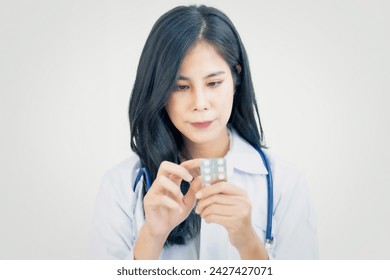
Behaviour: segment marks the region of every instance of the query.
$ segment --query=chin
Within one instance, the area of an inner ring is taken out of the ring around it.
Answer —
[[[206,144],[217,140],[217,136],[215,133],[215,131],[211,131],[209,132],[205,132],[193,133],[185,135],[185,139],[186,138],[191,142],[195,144],[201,145],[202,144]]]

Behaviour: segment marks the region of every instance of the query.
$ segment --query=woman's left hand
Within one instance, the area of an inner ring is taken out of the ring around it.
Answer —
[[[251,220],[251,203],[245,190],[224,181],[220,181],[199,191],[196,196],[199,200],[195,211],[208,223],[215,223],[224,226],[228,232],[230,242],[239,252],[242,257],[256,247],[261,255],[265,254],[264,258],[268,258],[266,251],[264,247],[253,228]]]

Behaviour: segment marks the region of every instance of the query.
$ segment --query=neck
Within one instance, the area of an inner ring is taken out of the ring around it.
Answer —
[[[230,139],[228,134],[227,129],[222,132],[220,137],[218,137],[215,141],[206,143],[198,144],[191,141],[187,139],[184,140],[185,146],[182,152],[183,156],[188,159],[201,158],[220,158],[225,156],[229,150],[230,144]]]

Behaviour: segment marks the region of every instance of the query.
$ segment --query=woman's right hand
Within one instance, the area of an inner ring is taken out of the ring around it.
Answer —
[[[186,161],[179,165],[171,162],[165,161],[161,163],[156,178],[151,187],[144,197],[145,223],[142,227],[134,249],[134,256],[138,259],[144,258],[148,259],[157,258],[170,232],[179,224],[186,219],[195,205],[196,200],[195,195],[201,188],[203,184],[199,175],[200,159],[194,159]],[[190,187],[187,193],[183,195],[180,189],[180,185],[182,180],[190,182]],[[142,251],[138,250],[140,245],[145,248]]]

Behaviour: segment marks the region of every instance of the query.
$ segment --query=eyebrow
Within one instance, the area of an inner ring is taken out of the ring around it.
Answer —
[[[223,71],[216,71],[218,72],[214,72],[204,77],[203,79],[206,79],[212,77],[218,76],[226,73]],[[183,76],[179,76],[178,80],[190,80],[190,78]]]

